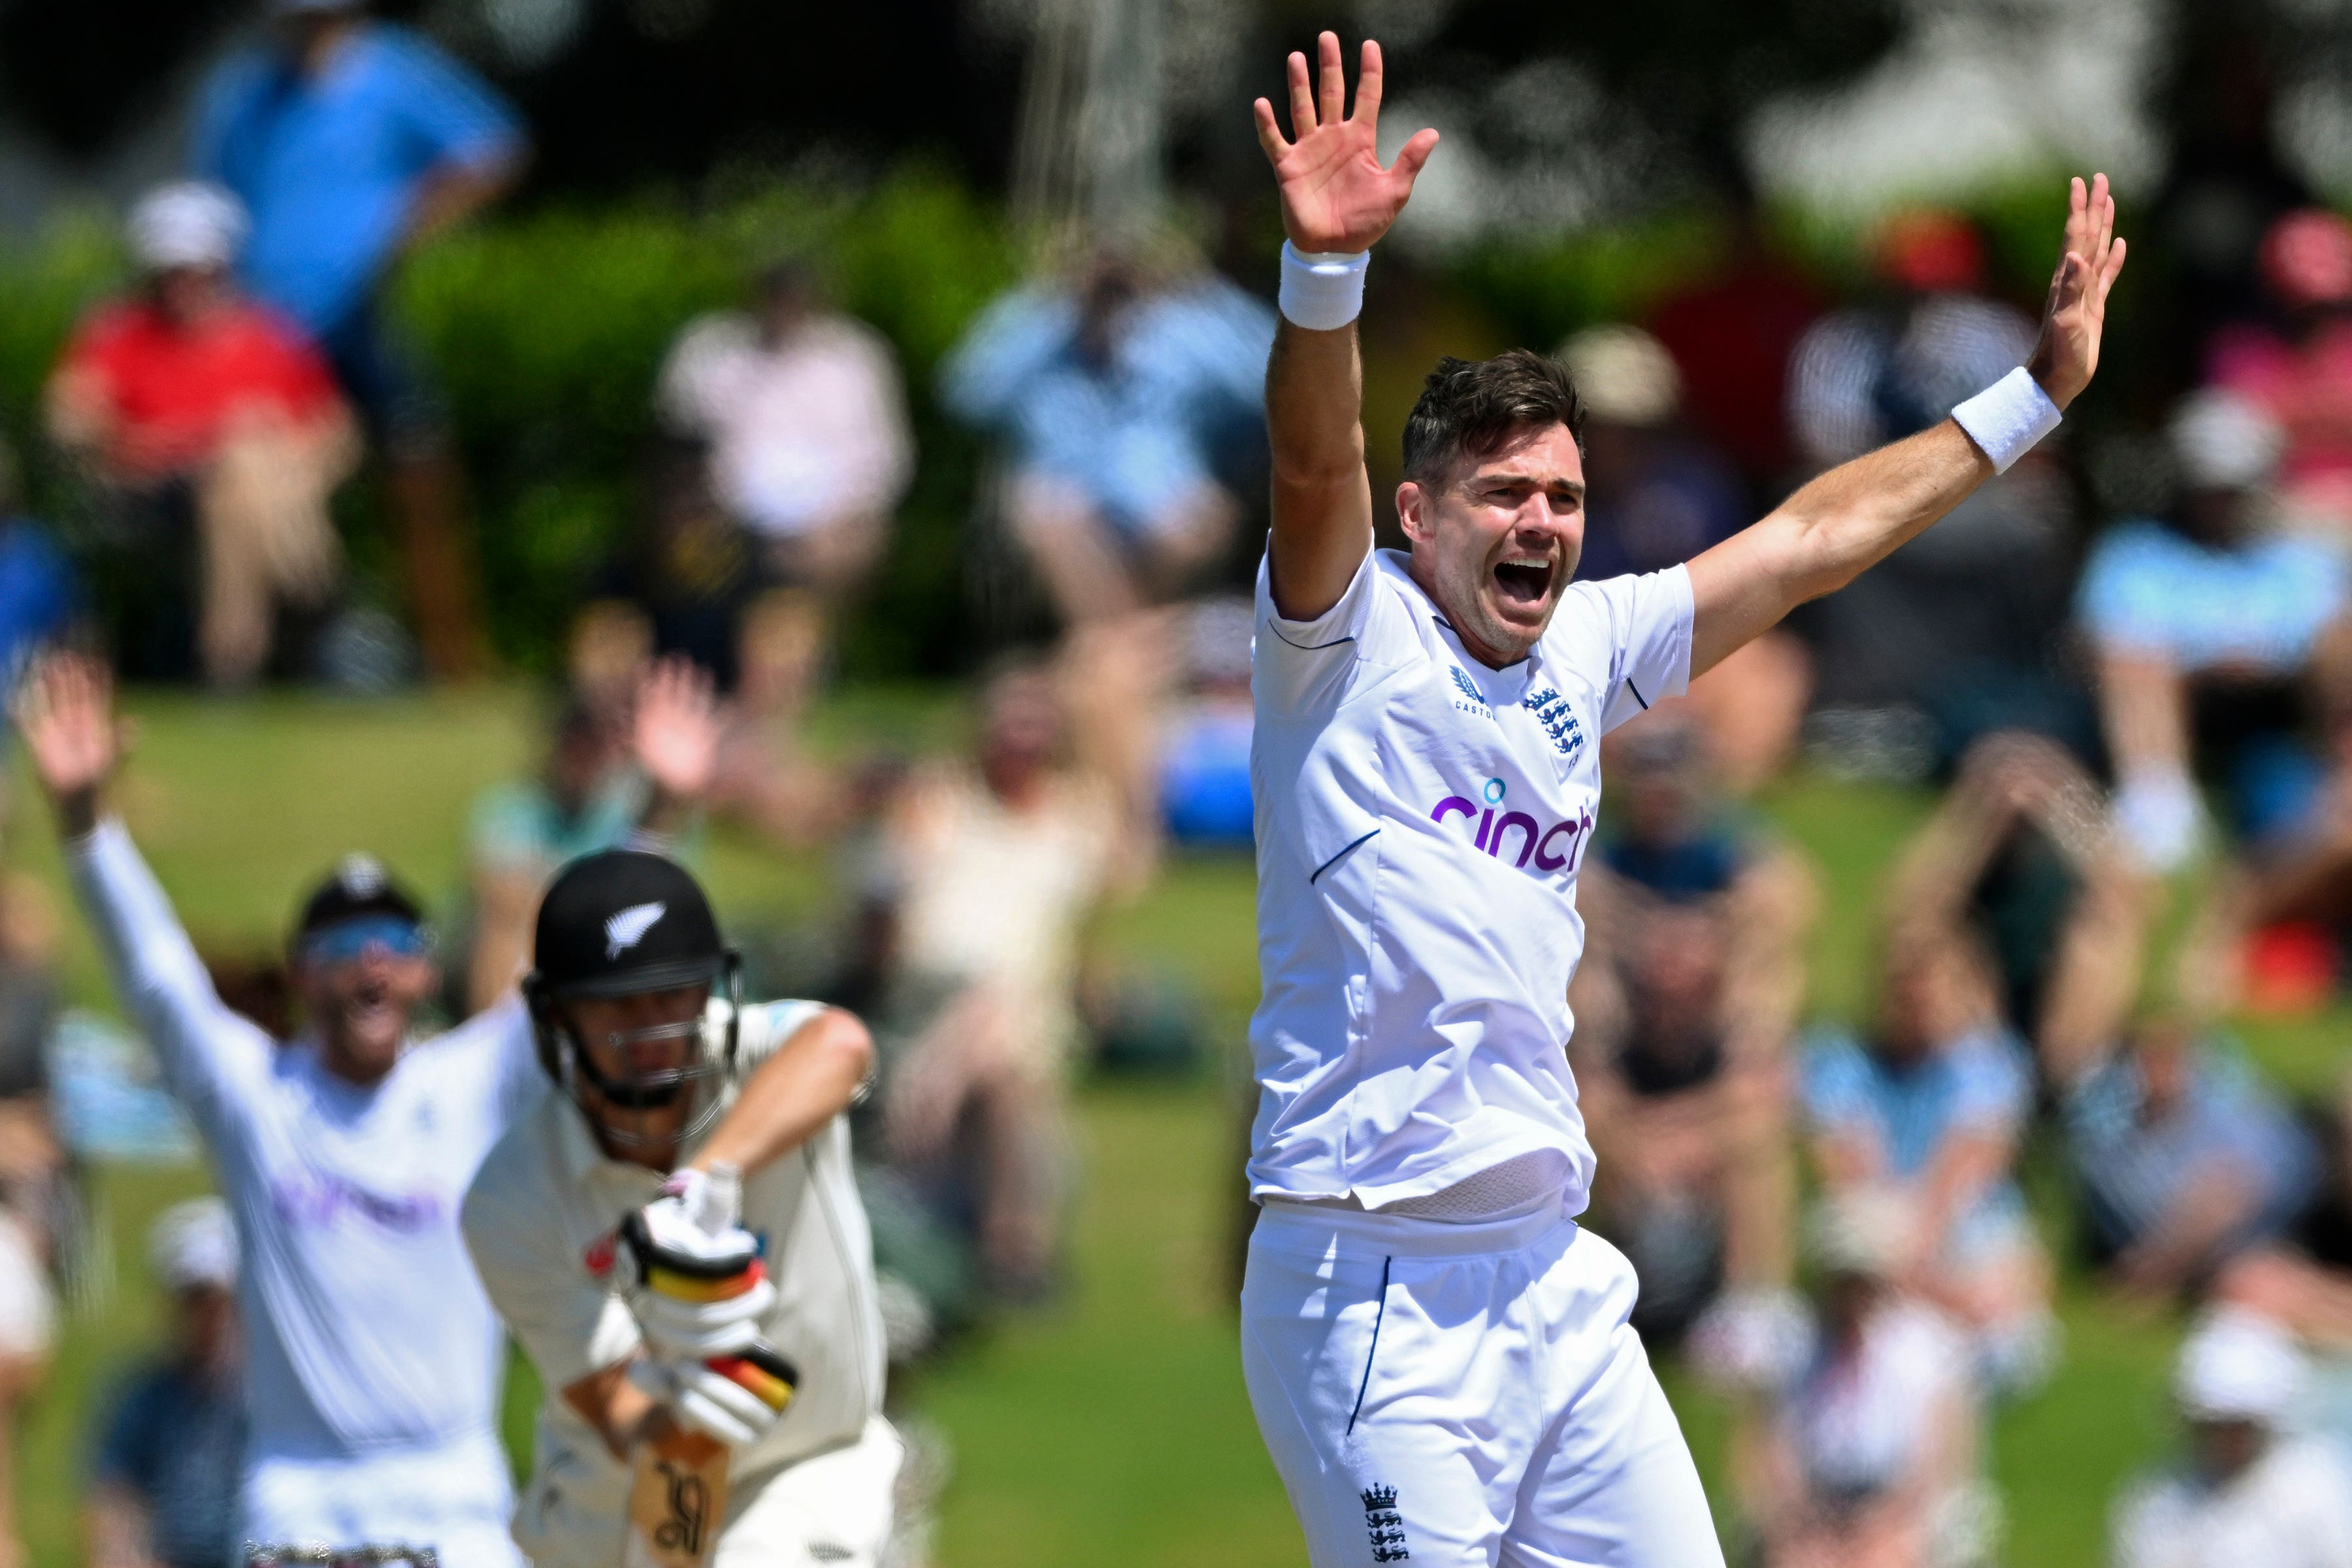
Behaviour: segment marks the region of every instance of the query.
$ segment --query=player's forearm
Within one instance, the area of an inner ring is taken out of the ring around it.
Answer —
[[[1361,373],[1355,325],[1327,331],[1307,331],[1285,319],[1278,323],[1267,370],[1266,407],[1272,472],[1272,577],[1276,605],[1287,619],[1311,619],[1336,605],[1371,542],[1372,511],[1360,416]]]
[[[830,1008],[798,1029],[789,1041],[751,1075],[734,1106],[723,1117],[692,1163],[704,1169],[730,1164],[747,1174],[799,1147],[851,1105],[871,1066],[873,1047],[867,1030],[852,1014]]]
[[[1701,555],[1690,564],[1696,604],[1691,671],[1700,673],[1776,624],[1799,605],[1836,591],[1948,513],[1994,473],[1993,465],[1953,420],[1948,419],[1932,428],[1827,471],[1804,486],[1766,518]]]

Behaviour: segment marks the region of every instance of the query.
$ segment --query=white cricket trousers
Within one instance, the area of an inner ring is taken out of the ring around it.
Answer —
[[[1314,1568],[1411,1562],[1417,1568],[1717,1568],[1724,1561],[1690,1452],[1628,1320],[1638,1289],[1624,1255],[1552,1209],[1521,1218],[1468,1226],[1275,1202],[1265,1205],[1252,1235],[1241,1301],[1244,1369],[1258,1423],[1304,1531]]]
[[[320,1544],[337,1548],[401,1544],[434,1548],[443,1568],[527,1568],[509,1534],[512,1497],[507,1458],[495,1435],[486,1431],[465,1435],[434,1447],[374,1451],[362,1456],[313,1457],[248,1453],[242,1484],[240,1541],[272,1545]]]

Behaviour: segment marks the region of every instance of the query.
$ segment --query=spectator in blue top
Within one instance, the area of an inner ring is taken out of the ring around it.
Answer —
[[[175,1343],[168,1357],[140,1373],[123,1389],[102,1429],[88,1504],[87,1531],[92,1568],[225,1568],[236,1556],[236,1510],[246,1433],[239,1370],[241,1357],[234,1300],[238,1256],[235,1226],[222,1200],[210,1196],[182,1203],[162,1215],[151,1236],[151,1259],[159,1281],[172,1296]]]
[[[1934,933],[1897,926],[1884,962],[1876,1023],[1865,1042],[1836,1029],[1819,1033],[1803,1055],[1799,1094],[1817,1169],[1828,1195],[1867,1194],[1873,1202],[1900,1201],[1910,1218],[1895,1281],[1973,1331],[1988,1375],[2011,1388],[2032,1384],[2046,1372],[2052,1340],[2049,1268],[2013,1177],[2020,1137],[2032,1108],[2032,1070],[2023,1044],[1999,1023],[1990,963],[1969,933],[1948,928]]]
[[[47,529],[22,510],[16,492],[14,463],[5,448],[0,447],[0,683],[12,688],[30,654],[43,643],[57,639],[79,618],[83,605],[79,585],[68,561]]]
[[[2319,1193],[2325,1172],[2317,1147],[2288,1106],[2240,1058],[2174,1017],[2145,1025],[2123,1050],[2084,1051],[2062,1075],[2065,1130],[2091,1223],[2091,1238],[2112,1285],[2126,1294],[2159,1301],[2200,1296],[2260,1311],[2307,1337],[2339,1346],[2352,1344],[2352,1274],[2317,1263],[2290,1243],[2291,1231]]]
[[[2095,652],[2103,722],[2117,777],[2116,819],[2127,840],[2148,869],[2169,871],[2193,854],[2203,836],[2203,814],[2191,780],[2193,734],[2228,747],[2245,829],[2255,837],[2292,826],[2316,777],[2316,764],[2294,765],[2288,734],[2302,717],[2296,686],[2347,605],[2347,573],[2337,550],[2277,528],[2268,492],[2285,437],[2266,413],[2231,394],[2208,390],[2184,400],[2168,430],[2180,495],[2168,518],[2123,520],[2100,535],[2086,560],[2078,593],[2077,616]],[[2200,715],[2191,699],[2207,691],[2221,700]]]
[[[498,199],[519,179],[529,148],[513,110],[464,68],[411,31],[369,20],[362,0],[273,0],[273,39],[225,62],[204,89],[194,131],[195,171],[236,193],[253,218],[239,271],[252,293],[291,316],[318,340],[384,453],[420,637],[435,674],[459,674],[478,662],[482,635],[457,515],[455,464],[438,401],[408,352],[382,321],[380,295],[397,259]]]
[[[1217,475],[1220,442],[1259,412],[1275,317],[1264,305],[1213,275],[1157,286],[1133,259],[1108,250],[1096,257],[1075,289],[1024,287],[992,303],[953,352],[941,373],[941,396],[951,414],[1003,441],[1008,467],[1004,504],[1012,529],[1039,572],[1066,625],[1116,617],[1175,594],[1219,557],[1232,538],[1239,508]]]

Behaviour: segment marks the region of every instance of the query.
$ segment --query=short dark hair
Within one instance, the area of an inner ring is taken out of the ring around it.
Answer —
[[[1432,371],[1403,429],[1403,476],[1422,484],[1443,482],[1464,459],[1482,460],[1494,455],[1526,432],[1557,424],[1566,426],[1582,452],[1585,407],[1567,367],[1558,360],[1526,350],[1512,350],[1490,359],[1473,363],[1447,355]]]

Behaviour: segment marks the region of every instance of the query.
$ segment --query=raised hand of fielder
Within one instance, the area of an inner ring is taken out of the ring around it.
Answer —
[[[11,713],[41,784],[58,806],[67,832],[77,836],[95,825],[96,797],[116,769],[121,749],[113,707],[110,672],[100,659],[63,650],[44,653],[31,664],[12,697]]]
[[[2063,410],[2089,383],[2097,367],[2107,296],[2126,260],[2126,242],[2115,235],[2116,206],[2106,176],[2099,173],[2087,184],[2078,176],[2071,181],[2069,215],[2065,225],[2063,250],[2051,282],[2039,337],[2027,368],[2053,401]]]
[[[1385,234],[1407,202],[1415,179],[1440,139],[1434,130],[1423,129],[1408,141],[1391,167],[1381,165],[1376,135],[1383,78],[1380,46],[1369,39],[1364,42],[1353,114],[1346,113],[1346,89],[1339,42],[1335,33],[1318,35],[1319,85],[1311,84],[1306,56],[1294,51],[1287,60],[1292,139],[1285,141],[1274,107],[1263,97],[1254,106],[1257,133],[1277,177],[1286,234],[1297,249],[1307,253],[1353,253],[1366,250]]]

